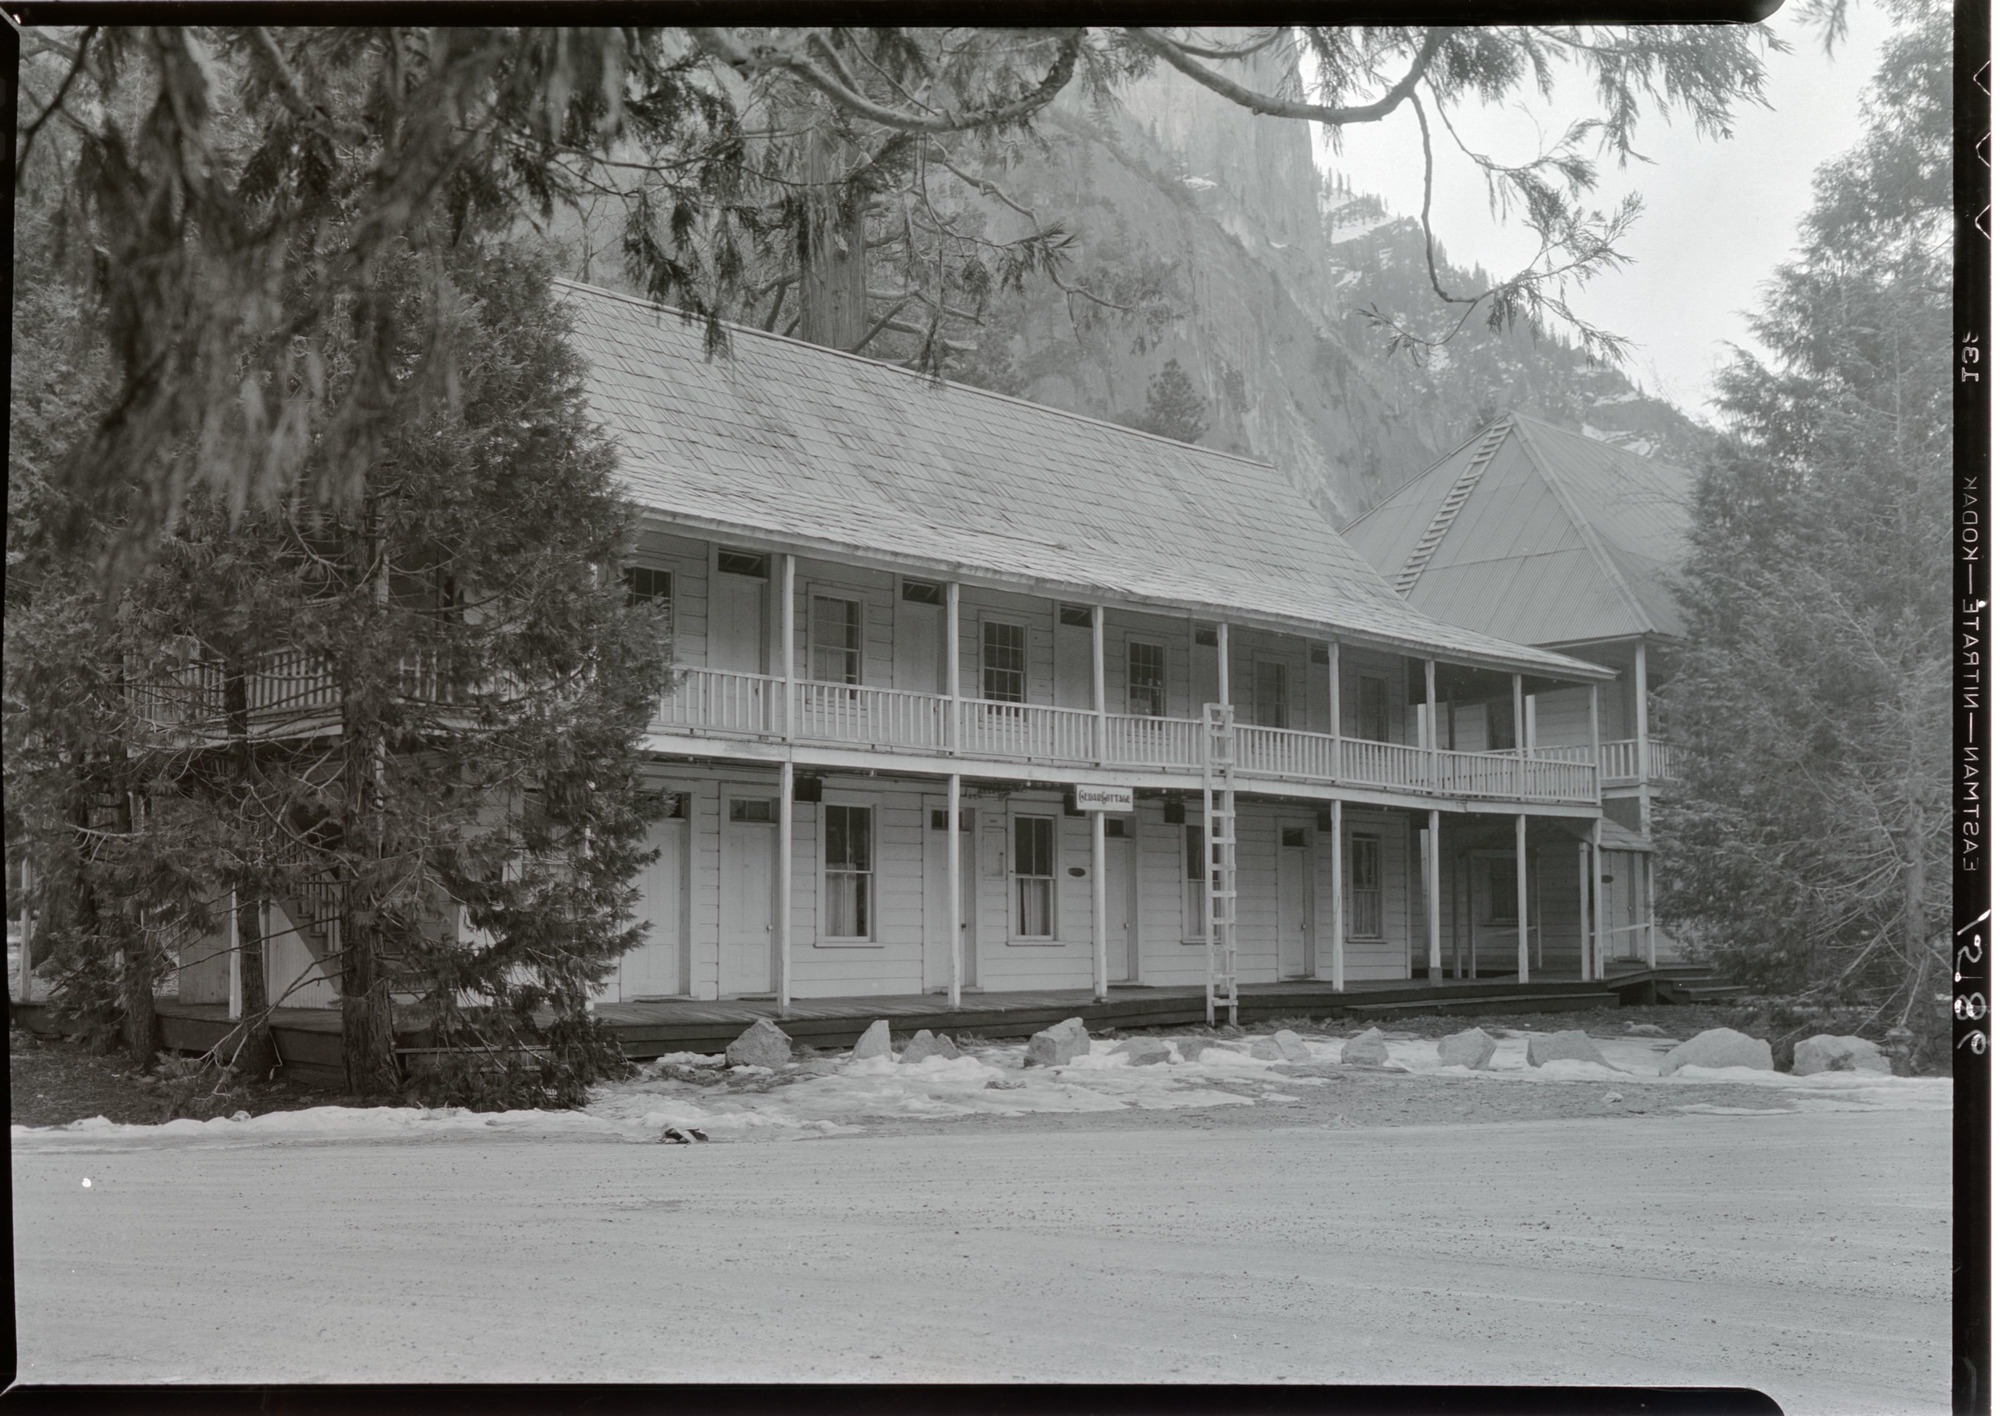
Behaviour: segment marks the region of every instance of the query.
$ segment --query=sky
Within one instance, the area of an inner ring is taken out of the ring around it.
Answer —
[[[1633,263],[1598,277],[1571,301],[1583,318],[1634,341],[1622,370],[1648,393],[1668,400],[1699,420],[1714,423],[1712,373],[1727,361],[1729,344],[1754,345],[1748,321],[1761,285],[1795,248],[1797,223],[1809,208],[1813,170],[1859,141],[1863,123],[1862,96],[1893,23],[1878,5],[1852,6],[1848,33],[1830,60],[1791,4],[1766,22],[1792,52],[1766,55],[1768,109],[1740,106],[1730,140],[1701,139],[1686,118],[1671,126],[1650,113],[1636,137],[1651,166],[1602,164],[1594,205],[1608,210],[1628,191],[1638,191],[1647,208],[1623,247]],[[1512,272],[1533,253],[1533,239],[1497,223],[1488,212],[1485,184],[1475,168],[1456,151],[1446,153],[1434,121],[1434,149],[1439,155],[1433,198],[1433,227],[1454,265]],[[1381,195],[1393,212],[1414,215],[1422,208],[1422,154],[1414,118],[1404,110],[1385,123],[1348,126],[1337,156],[1318,144],[1320,166],[1345,176],[1354,189]],[[1453,118],[1468,145],[1517,162],[1538,151],[1537,130],[1557,134],[1581,106],[1564,107],[1560,91],[1554,103],[1491,109],[1468,107]]]

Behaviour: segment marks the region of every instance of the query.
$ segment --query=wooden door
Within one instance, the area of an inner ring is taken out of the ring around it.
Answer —
[[[765,673],[767,580],[719,571],[712,575],[709,605],[708,666],[715,669],[754,674]]]
[[[1313,952],[1308,934],[1310,915],[1309,832],[1302,827],[1283,828],[1279,853],[1278,886],[1279,974],[1281,978],[1312,977]]]
[[[1055,629],[1055,702],[1058,707],[1087,710],[1093,708],[1093,636],[1090,627],[1062,623],[1059,619]]]
[[[941,607],[902,599],[896,603],[892,657],[892,686],[897,690],[937,695],[945,690],[942,670],[943,612]]]
[[[1139,943],[1135,922],[1134,842],[1127,836],[1109,836],[1111,830],[1132,831],[1131,821],[1107,818],[1106,865],[1106,955],[1108,976],[1113,981],[1137,983],[1140,977]]]
[[[687,846],[687,821],[675,819],[655,822],[647,843],[660,852],[656,859],[639,873],[637,882],[641,895],[635,911],[645,927],[642,941],[621,957],[618,975],[618,996],[622,1001],[679,995],[685,991],[685,951],[684,911]]]
[[[942,798],[926,799],[931,827],[925,835],[924,879],[925,883],[924,986],[929,991],[943,991],[949,988],[951,966],[948,929],[942,925],[949,913],[949,884],[946,833],[942,825],[945,809]],[[961,830],[959,835],[961,908],[958,928],[961,945],[962,987],[977,983],[977,954],[975,929],[977,890],[976,859],[974,849],[974,817],[969,804],[961,807]]]
[[[774,798],[736,797],[726,803],[721,852],[722,883],[720,992],[723,996],[771,993],[774,988],[773,958],[776,831]]]

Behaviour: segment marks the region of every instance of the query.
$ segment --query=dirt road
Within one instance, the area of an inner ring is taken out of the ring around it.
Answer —
[[[1939,1113],[1820,1113],[1339,1129],[1291,1126],[1198,1133],[1173,1123],[1107,1131],[960,1128],[760,1146],[663,1146],[532,1138],[17,1150],[14,1161],[21,1379],[31,1381],[1016,1379],[1578,1382],[1751,1385],[1802,1412],[1944,1411],[1948,1403],[1949,1117]]]

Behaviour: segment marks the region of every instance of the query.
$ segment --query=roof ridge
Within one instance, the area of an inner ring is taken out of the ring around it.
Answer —
[[[1648,633],[1661,633],[1660,627],[1646,610],[1621,568],[1607,550],[1594,524],[1581,511],[1564,479],[1554,471],[1544,451],[1535,446],[1536,430],[1521,430],[1529,435],[1521,437],[1521,445],[1528,455],[1530,465],[1541,478],[1568,517],[1594,559]]]
[[[821,345],[726,320],[719,321],[732,331],[814,352],[816,356],[836,357],[911,378],[1060,417],[1210,456],[1278,472],[1274,463],[1259,458],[1178,440],[1093,416],[953,380],[936,377],[853,352]],[[551,283],[665,314],[676,314],[689,321],[701,317],[647,299],[556,275]]]

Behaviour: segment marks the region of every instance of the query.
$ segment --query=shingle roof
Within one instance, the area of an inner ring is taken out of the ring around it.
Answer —
[[[1426,613],[1491,635],[1532,644],[1561,644],[1653,634],[1678,636],[1684,627],[1667,578],[1684,553],[1692,474],[1519,413],[1499,421],[1510,429],[1408,592],[1408,603]],[[1387,577],[1401,571],[1476,450],[1483,432],[1399,489],[1344,530],[1349,542]]]
[[[574,345],[586,361],[589,404],[621,447],[620,476],[637,501],[658,513],[715,531],[762,535],[799,546],[894,556],[912,566],[1031,584],[1084,599],[1092,595],[1347,637],[1476,663],[1574,677],[1604,677],[1596,667],[1440,622],[1407,606],[1274,467],[754,330],[733,328],[728,357],[706,358],[702,326],[638,299],[559,280],[573,319]]]

